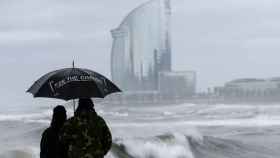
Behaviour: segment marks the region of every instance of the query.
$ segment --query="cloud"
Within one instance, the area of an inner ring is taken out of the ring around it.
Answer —
[[[278,52],[280,48],[278,44],[280,41],[280,23],[278,19],[280,2],[275,0],[249,0],[245,1],[241,0],[213,0],[209,1],[201,0],[192,1],[186,0],[173,0],[172,31],[173,58],[174,68],[182,70],[187,69],[198,70],[198,86],[200,90],[204,89],[208,86],[222,85],[225,82],[234,78],[249,77],[265,77],[280,76],[275,66],[280,64],[274,59],[280,57]]]
[[[23,30],[21,31],[12,31],[0,32],[0,45],[3,44],[13,44],[25,42],[30,42],[35,43],[48,40],[52,40],[63,39],[64,37],[61,33],[55,32],[41,32],[29,30]]]

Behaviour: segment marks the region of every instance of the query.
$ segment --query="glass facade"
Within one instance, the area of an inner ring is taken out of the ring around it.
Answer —
[[[111,55],[111,73],[113,81],[123,90],[128,91],[158,90],[158,76],[160,71],[171,71],[171,57],[170,34],[170,21],[171,9],[169,0],[151,0],[135,9],[127,15],[118,28],[111,31],[113,39],[113,43]]]

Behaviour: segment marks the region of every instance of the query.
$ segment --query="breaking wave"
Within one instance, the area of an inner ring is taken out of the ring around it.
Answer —
[[[125,139],[121,138],[115,139],[110,152],[105,158],[274,158],[278,157],[279,153],[277,154],[276,152],[260,146],[250,144],[246,144],[235,140],[223,139],[210,136],[204,136],[201,138],[174,133],[172,134],[168,134],[147,138],[133,138]],[[39,158],[39,151],[35,149],[30,148],[28,149],[14,150],[10,150],[0,153],[0,158]]]
[[[123,139],[119,139],[115,140],[113,145],[111,149],[111,153],[106,157],[119,158],[274,158],[278,156],[276,152],[257,145],[246,144],[239,141],[218,138],[210,136],[203,136],[201,140],[196,137],[177,134],[167,134],[150,138],[150,139],[143,138]]]

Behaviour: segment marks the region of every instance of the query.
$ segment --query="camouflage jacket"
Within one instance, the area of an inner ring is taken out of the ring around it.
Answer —
[[[103,158],[111,148],[112,141],[112,137],[109,129],[104,120],[94,112],[88,112],[87,114],[75,116],[66,121],[61,131],[60,140],[64,147],[64,153],[65,153],[63,157],[72,158]]]

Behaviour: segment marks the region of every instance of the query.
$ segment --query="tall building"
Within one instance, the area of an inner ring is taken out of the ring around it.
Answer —
[[[158,90],[158,82],[159,72],[164,71],[171,71],[171,54],[170,31],[170,17],[171,13],[170,2],[169,0],[151,0],[135,9],[126,16],[119,26],[119,27],[111,31],[113,42],[111,58],[111,73],[113,81],[124,91],[135,91]]]

